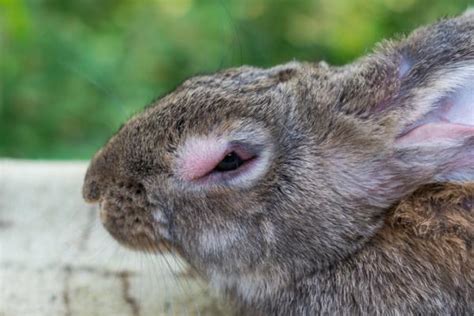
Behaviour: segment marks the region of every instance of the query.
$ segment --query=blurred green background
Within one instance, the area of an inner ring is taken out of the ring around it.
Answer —
[[[473,0],[310,0],[304,1],[290,0],[90,0],[0,0],[0,157],[74,159],[88,159],[125,120],[152,100],[168,91],[190,75],[210,72],[226,67],[248,64],[266,67],[294,59],[315,61],[323,59],[335,64],[345,63],[369,51],[375,42],[383,38],[408,32],[419,25],[434,21],[443,16],[458,14],[473,4]]]

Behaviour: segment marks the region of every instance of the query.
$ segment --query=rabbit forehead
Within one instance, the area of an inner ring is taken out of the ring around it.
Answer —
[[[168,95],[157,101],[135,117],[126,124],[126,129],[131,130],[140,125],[142,138],[152,138],[148,141],[162,147],[175,150],[187,139],[198,136],[234,134],[243,129],[254,132],[263,126],[271,135],[285,128],[284,121],[291,120],[291,112],[297,105],[296,94],[290,87],[273,82],[267,85],[251,83],[231,86],[226,86],[227,79],[222,79],[216,74],[216,80],[212,81],[213,75],[200,81],[199,77],[195,79],[192,84],[187,82]]]
[[[251,118],[262,122],[277,116],[282,104],[279,100],[281,96],[277,93],[272,93],[272,88],[268,87],[259,92],[228,89],[217,87],[198,86],[193,88],[183,90],[179,90],[166,97],[141,115],[142,120],[151,124],[155,123],[157,129],[161,129],[167,132],[173,131],[180,132],[185,132],[190,131],[204,133],[216,125],[222,126],[234,124],[234,120],[243,120],[247,118]],[[175,127],[171,131],[169,127]]]
[[[167,177],[174,175],[174,166],[179,156],[180,149],[185,144],[194,144],[188,140],[194,139],[213,138],[216,144],[220,143],[219,139],[234,140],[263,139],[264,143],[257,144],[267,146],[279,140],[277,136],[284,132],[285,107],[291,105],[280,100],[280,95],[271,91],[263,91],[258,94],[251,92],[233,92],[201,87],[197,89],[185,89],[185,91],[176,91],[149,107],[143,112],[130,119],[109,142],[106,149],[106,155],[117,157],[117,163],[124,173],[137,177],[159,175]],[[184,150],[195,154],[197,150]],[[194,145],[187,149],[196,149]],[[213,145],[207,147],[215,149]]]

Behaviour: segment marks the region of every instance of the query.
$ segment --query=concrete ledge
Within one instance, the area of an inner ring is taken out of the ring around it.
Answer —
[[[85,204],[81,197],[81,186],[87,162],[51,162],[0,160],[0,316],[35,315],[101,315],[131,315],[135,316],[152,315],[228,315],[202,282],[188,273],[185,264],[171,254],[154,256],[132,252],[122,248],[101,227],[96,208]]]

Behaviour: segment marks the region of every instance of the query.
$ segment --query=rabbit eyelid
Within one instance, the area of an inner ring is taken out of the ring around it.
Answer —
[[[186,140],[183,145],[179,148],[176,160],[175,173],[180,180],[188,184],[202,188],[219,185],[245,187],[250,185],[263,176],[268,169],[271,155],[271,151],[266,145],[258,143],[258,138],[251,141],[237,139],[233,139],[228,136],[195,136]],[[229,155],[233,155],[238,156],[242,163],[235,170],[225,171],[220,171],[218,165]]]

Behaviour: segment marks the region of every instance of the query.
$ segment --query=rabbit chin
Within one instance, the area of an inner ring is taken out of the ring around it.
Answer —
[[[274,296],[276,292],[284,286],[284,278],[280,278],[276,276],[269,278],[262,275],[249,274],[231,275],[221,273],[213,271],[209,275],[209,286],[215,290],[224,292],[233,291],[246,303],[251,304],[256,301]]]

